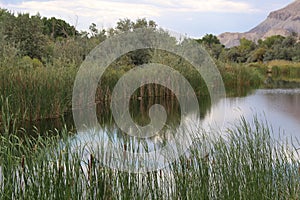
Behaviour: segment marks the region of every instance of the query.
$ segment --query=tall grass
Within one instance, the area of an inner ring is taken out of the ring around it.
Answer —
[[[14,66],[6,65],[0,67],[0,95],[11,98],[9,102],[12,108],[12,113],[16,113],[20,111],[25,119],[30,121],[51,118],[57,118],[66,112],[71,110],[72,94],[73,86],[78,68],[74,66],[58,66],[49,63],[44,65],[41,63],[31,61],[26,63],[23,58],[22,62],[13,63]],[[246,95],[251,89],[259,87],[263,82],[265,72],[261,73],[257,68],[253,68],[236,64],[225,64],[217,61],[227,92],[228,96]],[[172,67],[183,75],[190,83],[198,97],[202,97],[209,96],[207,87],[202,77],[191,64],[175,55],[162,51],[153,54],[149,62],[165,64]],[[99,86],[96,93],[96,103],[107,101],[111,100],[111,94],[116,83],[127,71],[136,66],[125,64],[120,61],[112,64],[105,72],[99,83]],[[158,84],[149,84],[139,88],[132,96],[133,100],[142,97],[156,97],[174,99],[176,98],[172,91]],[[167,77],[165,81],[171,81],[173,77]],[[171,83],[180,86],[181,83]],[[184,96],[189,94],[180,94]]]
[[[29,120],[35,120],[43,118],[51,118],[59,116],[71,108],[71,99],[73,84],[77,70],[76,68],[39,67],[33,68],[27,67],[23,68],[19,67],[0,67],[0,90],[1,96],[8,97],[10,98],[11,113],[23,113],[20,117]]]
[[[252,89],[256,89],[260,87],[262,84],[265,77],[264,73],[260,73],[262,72],[257,68],[249,67],[241,64],[231,63],[227,63],[217,62],[217,64],[222,76],[226,91],[227,96],[244,96],[248,94]]]
[[[300,82],[300,64],[299,62],[295,62],[282,60],[274,60],[269,62],[263,63],[252,63],[245,65],[248,67],[253,68],[260,72],[260,74],[264,75],[266,79],[267,75],[267,71],[271,69],[272,73],[272,79],[277,80],[293,81],[297,81]]]
[[[277,61],[272,61],[268,63],[268,65],[272,70],[272,77],[275,79],[285,80],[292,81],[296,81],[300,82],[300,63],[298,62],[292,62],[288,61],[276,60]]]
[[[0,199],[295,199],[299,199],[300,193],[299,155],[296,150],[285,144],[274,141],[271,136],[271,128],[255,119],[251,124],[242,119],[239,123],[218,137],[211,137],[201,130],[194,130],[197,136],[190,151],[165,169],[157,171],[139,174],[123,172],[107,168],[101,164],[101,157],[91,151],[87,153],[80,150],[74,151],[70,137],[70,132],[65,128],[57,132],[56,137],[50,134],[46,138],[40,134],[36,137],[28,136],[23,129],[14,129],[11,123],[7,123],[8,128],[1,132],[0,149]],[[92,144],[86,143],[86,147]]]

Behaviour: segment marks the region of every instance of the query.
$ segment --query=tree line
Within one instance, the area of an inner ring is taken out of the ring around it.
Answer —
[[[134,22],[128,19],[120,19],[117,23],[115,27],[107,29],[99,29],[94,22],[89,27],[89,31],[78,31],[75,26],[71,25],[63,20],[52,17],[51,18],[41,17],[40,14],[30,15],[27,13],[20,13],[16,14],[4,9],[0,9],[0,66],[14,66],[18,65],[27,66],[67,66],[79,66],[91,50],[108,37],[128,31],[131,31],[138,28],[150,28],[157,29],[157,24],[152,20],[138,19]]]
[[[75,26],[71,25],[65,21],[54,17],[48,18],[40,16],[40,14],[30,15],[27,13],[20,13],[16,14],[4,9],[0,9],[0,66],[21,66],[25,67],[50,66],[79,66],[85,58],[89,52],[108,37],[128,31],[131,31],[138,28],[148,28],[157,29],[157,24],[153,20],[139,19],[132,21],[129,19],[120,19],[114,27],[106,29],[99,29],[94,22],[89,27],[89,31],[78,31]],[[296,33],[287,37],[277,35],[269,37],[256,43],[244,38],[240,39],[240,45],[230,48],[226,48],[220,42],[216,35],[208,34],[196,41],[203,45],[212,56],[219,61],[240,63],[253,62],[263,62],[273,60],[279,60],[300,61],[300,46],[299,37]],[[149,61],[149,54],[146,50],[130,54],[126,59],[124,58],[122,63],[125,65],[131,64],[136,65]]]
[[[285,60],[299,62],[300,60],[300,38],[297,33],[293,33],[291,36],[285,37],[278,35],[271,36],[265,39],[259,39],[257,43],[254,42],[245,38],[240,39],[240,45],[229,48],[225,48],[225,46],[221,44],[217,36],[211,34],[207,34],[200,39],[195,40],[204,45],[211,55],[215,58],[222,61],[227,62],[243,63],[260,62],[264,62],[274,60]]]

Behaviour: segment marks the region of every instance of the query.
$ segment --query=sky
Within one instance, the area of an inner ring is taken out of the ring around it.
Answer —
[[[29,13],[33,15],[39,12],[41,16],[60,18],[75,26],[79,30],[88,30],[91,23],[95,23],[98,28],[107,28],[116,26],[116,22],[120,19],[128,18],[132,20],[139,18],[145,18],[153,20],[161,27],[192,37],[199,38],[206,34],[210,33],[218,35],[224,32],[245,32],[256,26],[266,18],[270,12],[282,8],[295,0],[292,0],[221,0],[0,0],[0,7],[15,12]]]

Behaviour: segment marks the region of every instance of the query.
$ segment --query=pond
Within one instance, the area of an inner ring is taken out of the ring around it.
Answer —
[[[150,121],[148,114],[149,108],[154,104],[160,104],[164,106],[168,115],[165,127],[155,136],[140,140],[130,136],[119,129],[114,121],[108,105],[98,105],[98,120],[100,124],[100,129],[89,128],[88,130],[82,130],[70,138],[73,148],[80,149],[86,158],[92,154],[107,151],[110,148],[107,158],[113,154],[115,157],[122,156],[124,152],[145,153],[151,152],[170,146],[183,147],[178,151],[185,152],[187,151],[190,141],[200,136],[199,131],[212,136],[216,134],[224,134],[226,129],[236,125],[240,122],[242,117],[251,124],[255,118],[261,123],[272,128],[271,136],[275,139],[282,141],[288,141],[289,144],[293,144],[297,149],[300,148],[300,113],[300,89],[258,89],[244,97],[230,97],[220,100],[215,105],[211,105],[209,99],[201,98],[199,100],[200,113],[196,113],[191,108],[189,113],[183,116],[180,113],[180,105],[176,99],[164,99],[158,98],[143,100],[135,100],[131,101],[130,108],[132,118],[135,123],[143,126],[147,125]],[[182,131],[180,121],[187,128]],[[115,166],[121,164],[116,161]],[[178,146],[176,140],[181,142]],[[118,153],[118,149],[123,150]],[[164,166],[158,166],[154,164],[159,168]],[[100,155],[106,157],[102,153]],[[85,145],[88,144],[88,149]]]
[[[245,97],[236,97],[228,98],[221,100],[218,104],[211,107],[211,112],[206,115],[204,122],[211,123],[210,113],[218,112],[220,110],[225,106],[226,114],[224,120],[223,128],[235,124],[243,117],[249,122],[253,121],[254,116],[261,122],[267,124],[272,127],[274,136],[277,139],[288,139],[292,140],[296,143],[297,138],[300,139],[300,89],[259,89],[254,91]],[[221,119],[213,119],[217,121],[217,124],[221,125]]]
[[[281,140],[286,139],[292,140],[297,143],[297,137],[300,141],[300,89],[258,89],[243,97],[229,97],[222,99],[215,105],[211,105],[209,98],[200,98],[199,103],[200,113],[194,113],[191,111],[190,116],[193,116],[194,120],[200,121],[201,128],[206,129],[213,127],[222,131],[240,122],[241,117],[244,117],[248,122],[252,122],[255,117],[261,122],[270,126],[273,130],[274,137]],[[154,104],[160,104],[164,106],[168,115],[166,123],[168,127],[177,127],[181,119],[180,114],[180,106],[176,98],[167,99],[157,98],[140,100],[132,100],[130,104],[130,111],[134,122],[142,126],[147,125],[150,121],[148,114],[149,108]],[[98,120],[103,132],[110,132],[117,135],[124,135],[114,122],[113,117],[108,104],[97,104],[97,110]],[[71,130],[75,130],[72,113],[67,113],[63,120],[59,119],[38,121],[32,124],[27,124],[28,129],[34,125],[39,131],[59,129],[65,124]]]

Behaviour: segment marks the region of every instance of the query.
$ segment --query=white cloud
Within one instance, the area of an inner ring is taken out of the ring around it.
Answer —
[[[156,8],[150,5],[144,4],[133,4],[121,2],[114,2],[99,0],[73,0],[75,1],[67,0],[51,0],[43,2],[31,1],[24,2],[17,4],[7,4],[2,6],[7,9],[19,12],[28,12],[35,15],[38,11],[42,16],[52,17],[53,16],[61,18],[77,26],[81,29],[86,29],[93,22],[100,24],[103,26],[113,26],[118,19],[127,18],[133,19],[145,17],[147,18],[156,17],[160,15]],[[103,24],[104,21],[107,24]]]
[[[213,12],[234,13],[247,13],[257,11],[257,9],[253,8],[249,3],[243,2],[237,2],[229,0],[163,0],[165,1],[157,0],[144,0],[144,2],[147,2],[162,8],[169,10],[185,12]]]
[[[38,11],[42,16],[46,16],[48,17],[53,16],[61,18],[75,25],[80,29],[87,29],[90,23],[94,22],[99,25],[106,27],[114,26],[118,19],[127,18],[133,19],[145,17],[149,19],[157,18],[178,12],[182,13],[187,12],[211,12],[234,13],[247,13],[255,11],[248,3],[242,2],[236,2],[229,0],[143,0],[132,2],[135,0],[127,1],[117,0],[113,1],[105,0],[53,0],[38,2],[40,1],[35,0],[18,3],[2,5],[4,7],[15,11],[28,12],[35,15]]]

